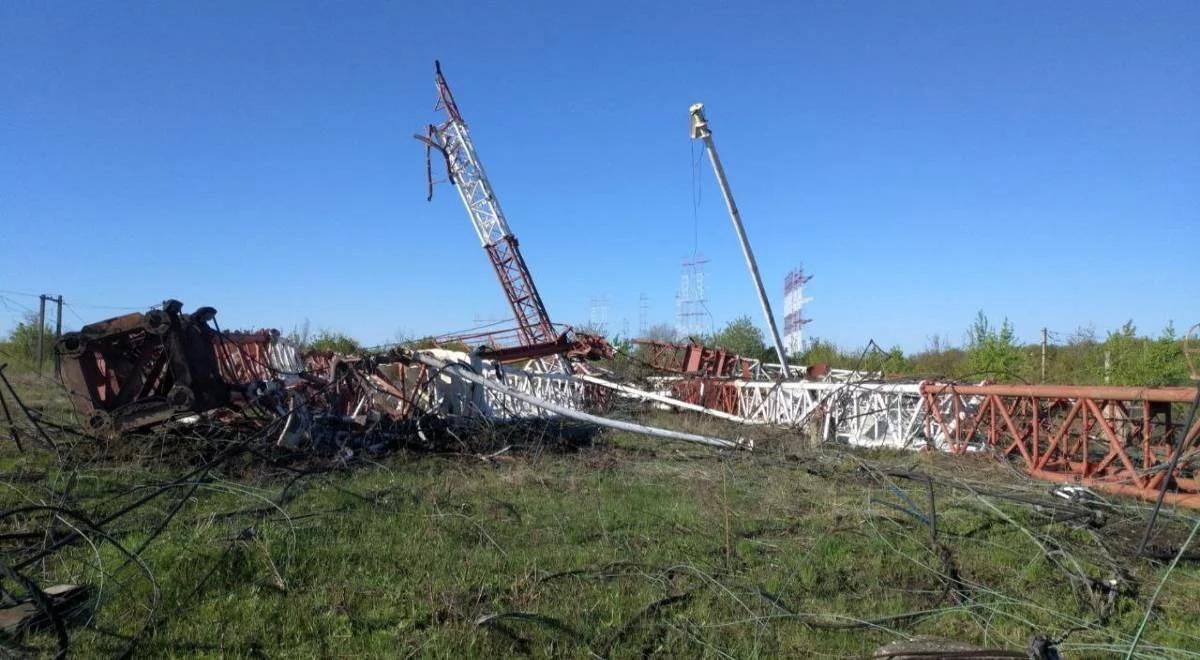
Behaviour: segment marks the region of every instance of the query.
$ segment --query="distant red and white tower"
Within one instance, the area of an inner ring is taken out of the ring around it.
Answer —
[[[802,267],[788,273],[785,279],[784,298],[784,343],[787,353],[792,357],[804,351],[803,327],[812,320],[803,316],[803,306],[813,299],[804,296],[803,288],[805,284],[812,279],[812,275],[805,275]]]

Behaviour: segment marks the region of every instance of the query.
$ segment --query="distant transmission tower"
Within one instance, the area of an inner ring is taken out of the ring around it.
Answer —
[[[796,355],[804,351],[803,327],[812,320],[803,316],[803,306],[813,299],[804,296],[803,289],[805,284],[812,279],[812,275],[805,275],[802,267],[788,273],[785,279],[784,295],[784,341],[786,352],[790,355]]]
[[[639,303],[638,332],[640,336],[644,337],[648,329],[648,309],[649,305],[648,301],[648,297],[644,292],[640,294]]]
[[[590,302],[589,323],[590,328],[604,335],[608,333],[607,321],[608,311],[608,299],[606,294],[598,297],[593,297]]]
[[[683,260],[679,291],[676,298],[677,304],[676,330],[682,337],[700,337],[711,333],[711,317],[706,306],[704,266],[709,260],[700,254]]]

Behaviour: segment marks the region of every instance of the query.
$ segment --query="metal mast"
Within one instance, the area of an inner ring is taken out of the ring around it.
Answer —
[[[763,312],[769,327],[781,365],[782,378],[790,378],[785,351],[758,269],[757,264],[752,251],[712,138],[712,134],[703,111],[703,104],[697,103],[690,106],[691,124],[691,139],[703,139],[711,163],[713,167],[759,297]]]
[[[427,136],[417,136],[430,148],[437,148],[445,157],[451,182],[456,186],[478,236],[490,259],[514,314],[521,343],[526,346],[556,341],[556,333],[519,249],[517,239],[512,233],[470,138],[467,126],[458,109],[438,62],[435,62],[435,78],[438,95],[437,109],[445,110],[448,119],[440,125],[429,125]]]
[[[804,349],[803,328],[812,320],[804,317],[803,306],[813,299],[804,295],[804,285],[812,279],[812,275],[806,275],[802,267],[787,274],[785,281],[784,312],[784,341],[786,349],[793,355],[802,353]]]

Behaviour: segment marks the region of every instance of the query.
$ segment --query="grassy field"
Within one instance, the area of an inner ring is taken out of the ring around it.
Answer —
[[[446,454],[403,451],[370,460],[281,463],[243,455],[200,477],[181,479],[198,460],[185,446],[79,447],[58,460],[25,431],[23,454],[0,432],[0,509],[50,503],[87,513],[91,523],[167,483],[165,493],[109,524],[91,526],[63,514],[53,527],[58,539],[77,528],[84,539],[23,569],[41,584],[86,583],[92,587],[90,604],[68,627],[74,656],[110,656],[131,649],[137,657],[482,657],[527,654],[540,657],[869,657],[884,643],[921,636],[938,636],[994,649],[1023,651],[1036,635],[1059,639],[1064,657],[1125,657],[1171,558],[1192,527],[1186,514],[1170,512],[1158,543],[1169,551],[1161,562],[1131,559],[1146,507],[1122,500],[1089,508],[1049,495],[1050,488],[990,459],[807,447],[796,433],[764,432],[755,452],[730,453],[606,433],[577,448]],[[1174,567],[1159,593],[1133,657],[1196,657],[1200,642],[1197,564],[1187,558]],[[678,428],[730,434],[734,431],[694,417],[654,413],[649,421]],[[25,513],[0,519],[4,533],[51,528],[47,514]],[[57,639],[51,630],[4,642],[10,648],[53,654]],[[54,410],[53,393],[29,388],[30,405]]]

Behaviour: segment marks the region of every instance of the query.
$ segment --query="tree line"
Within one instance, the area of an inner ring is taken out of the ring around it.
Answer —
[[[910,353],[895,345],[887,349],[872,342],[865,347],[849,348],[819,337],[808,341],[805,352],[788,358],[790,363],[803,365],[826,364],[834,368],[881,372],[887,378],[930,378],[1017,383],[1099,384],[1150,386],[1182,385],[1189,383],[1189,367],[1184,356],[1182,337],[1170,323],[1155,336],[1141,335],[1132,320],[1100,337],[1093,328],[1082,328],[1045,344],[1044,375],[1042,342],[1026,343],[1019,341],[1013,325],[1006,318],[996,325],[981,311],[967,329],[964,345],[954,346],[935,334],[924,349]],[[723,329],[709,336],[697,338],[702,343],[765,362],[779,361],[760,328],[746,315],[729,322]],[[670,341],[680,341],[672,327],[659,325],[646,332],[652,338]]]
[[[1093,328],[1082,328],[1046,343],[1044,363],[1042,343],[1022,343],[1007,318],[996,325],[981,311],[967,329],[965,344],[956,347],[935,334],[924,349],[910,353],[897,346],[883,348],[872,342],[865,347],[847,348],[822,338],[811,339],[803,353],[788,358],[790,363],[803,365],[826,364],[834,368],[880,372],[887,378],[932,378],[1019,383],[1100,384],[1148,386],[1182,385],[1189,383],[1189,368],[1184,355],[1181,335],[1170,323],[1155,336],[1140,334],[1132,320],[1100,337]],[[741,316],[711,335],[697,338],[702,343],[765,362],[778,361],[759,327],[747,316]],[[16,325],[0,343],[0,361],[18,370],[30,369],[37,363],[37,315],[30,315]],[[345,353],[361,352],[361,344],[342,332],[323,330],[310,334],[307,323],[287,334],[297,344],[311,350],[329,350]],[[618,356],[610,364],[618,373],[636,378],[650,374],[643,349],[617,337]],[[685,341],[668,325],[655,325],[648,330],[647,337],[667,341]],[[52,361],[53,328],[45,326],[46,361]],[[397,340],[401,344],[418,349],[434,345],[432,340]]]

